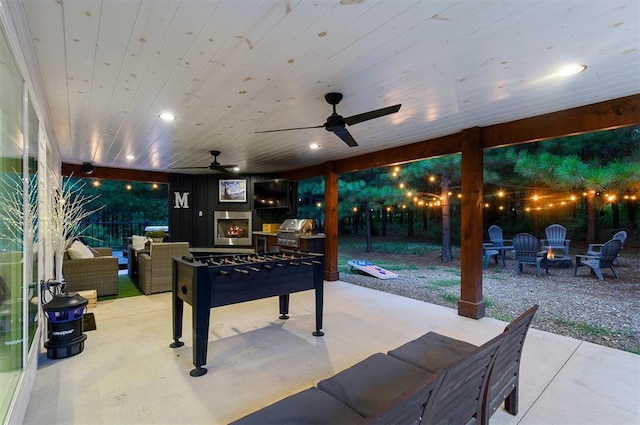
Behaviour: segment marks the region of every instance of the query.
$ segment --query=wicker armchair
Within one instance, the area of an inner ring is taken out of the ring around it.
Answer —
[[[143,292],[147,295],[154,293],[172,291],[172,268],[173,266],[172,257],[181,257],[189,253],[189,242],[169,242],[167,243],[151,243],[150,248],[150,254],[142,253],[138,254],[138,285]]]
[[[66,252],[63,259],[62,271],[65,281],[65,292],[73,292],[96,289],[98,296],[117,295],[118,291],[118,274],[119,268],[117,258],[112,256],[112,248],[92,248],[96,256],[93,258],[71,259]]]

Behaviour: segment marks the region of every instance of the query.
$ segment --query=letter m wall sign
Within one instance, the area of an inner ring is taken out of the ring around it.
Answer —
[[[185,209],[189,209],[189,192],[174,192],[174,209],[178,209],[180,208]]]

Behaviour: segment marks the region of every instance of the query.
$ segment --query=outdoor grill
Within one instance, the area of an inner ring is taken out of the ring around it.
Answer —
[[[277,245],[292,248],[300,248],[300,237],[316,234],[317,232],[316,224],[314,219],[286,219],[280,227],[277,233]]]

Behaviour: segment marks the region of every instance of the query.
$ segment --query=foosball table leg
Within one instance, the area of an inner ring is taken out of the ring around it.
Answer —
[[[289,294],[285,295],[283,295],[279,296],[279,308],[280,314],[279,318],[283,320],[285,320],[289,318],[288,314],[289,304]]]
[[[323,277],[321,270],[320,274],[316,274],[315,281],[315,297],[316,319],[316,330],[312,334],[313,336],[320,337],[324,335],[324,332],[321,330],[323,326]]]
[[[202,367],[197,367],[190,371],[190,376],[193,377],[198,377],[203,375],[207,373],[207,369]]]
[[[182,347],[184,344],[185,343],[176,338],[173,343],[170,344],[170,348],[175,348]]]

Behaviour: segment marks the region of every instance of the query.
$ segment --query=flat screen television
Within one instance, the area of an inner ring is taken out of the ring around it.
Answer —
[[[275,179],[266,181],[254,183],[254,209],[285,208],[290,208],[290,185],[288,179]]]

